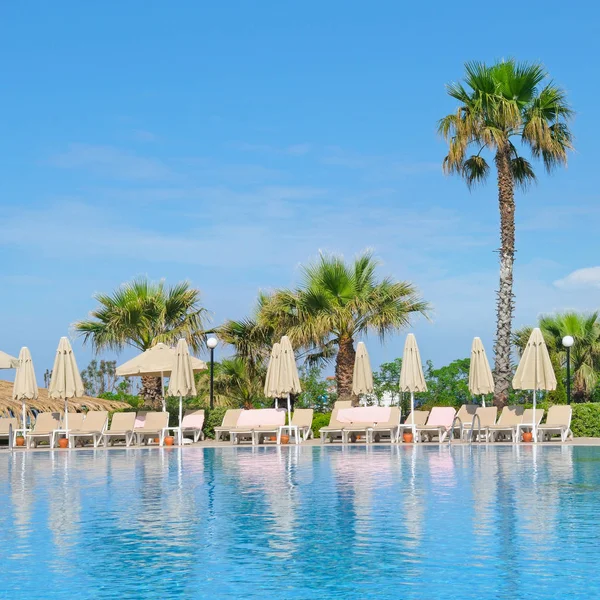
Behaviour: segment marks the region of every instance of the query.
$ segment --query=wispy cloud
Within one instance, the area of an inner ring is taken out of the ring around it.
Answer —
[[[137,129],[132,132],[132,136],[134,140],[141,142],[153,142],[157,140],[158,136],[152,132],[145,130],[141,129]]]
[[[112,146],[107,146],[75,143],[71,143],[65,152],[56,155],[50,158],[49,163],[56,167],[66,169],[81,169],[90,171],[98,175],[127,180],[160,180],[169,178],[174,175],[169,166],[157,159],[139,156]]]
[[[370,155],[351,152],[338,147],[328,147],[320,159],[323,164],[362,171],[368,179],[374,180],[393,179],[410,175],[437,172],[441,173],[441,167],[439,163],[430,161],[422,161],[406,160],[388,155]]]
[[[268,144],[254,143],[250,143],[242,141],[235,141],[227,144],[227,146],[238,151],[247,152],[265,153],[296,156],[300,156],[308,154],[312,150],[312,145],[308,143],[296,143],[285,146],[279,146]]]
[[[570,273],[565,277],[554,282],[554,285],[559,288],[566,290],[583,289],[600,289],[600,266],[593,266],[595,267],[590,267],[578,269]]]

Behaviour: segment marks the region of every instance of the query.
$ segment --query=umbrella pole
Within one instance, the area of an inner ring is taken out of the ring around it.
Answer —
[[[288,393],[287,396],[287,401],[288,421],[288,425],[291,426],[291,421],[292,417],[291,412],[291,404],[290,393]],[[298,441],[296,437],[294,442],[298,443]],[[290,440],[291,438],[291,430],[289,430],[290,436]]]
[[[22,424],[23,434],[25,437],[26,423],[26,408],[25,401],[23,398],[22,407]]]
[[[64,428],[66,431],[66,435],[68,441],[69,436],[68,435],[68,402],[67,398],[65,398],[64,411],[65,417]]]
[[[482,393],[482,407],[483,407],[487,406],[485,404],[485,397]]]
[[[162,411],[165,412],[166,410],[165,394],[164,383],[164,375],[162,371],[161,372],[161,382],[162,402]]]
[[[182,442],[182,397],[180,394],[179,403],[179,425],[178,438],[178,442],[181,446]]]
[[[535,387],[534,386],[533,395],[533,420],[532,424],[533,442],[537,442],[536,420],[536,409],[537,391]]]
[[[414,392],[411,391],[411,414],[412,426],[413,442],[417,441],[416,440],[416,430],[414,418]]]

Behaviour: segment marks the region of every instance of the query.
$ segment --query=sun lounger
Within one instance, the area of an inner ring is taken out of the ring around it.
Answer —
[[[202,408],[198,410],[187,410],[183,416],[181,428],[181,439],[180,443],[183,443],[183,440],[185,433],[192,434],[194,443],[204,439],[203,429],[205,417],[205,412]],[[169,431],[179,432],[179,426],[174,427],[168,427]]]
[[[215,437],[215,441],[219,441],[222,434],[229,434],[230,431],[236,427],[237,423],[239,417],[242,412],[242,409],[228,409],[225,414],[221,426],[214,427]]]
[[[456,412],[454,408],[450,407],[433,407],[431,411],[426,425],[418,426],[416,429],[417,437],[415,441],[421,441],[426,436],[430,442],[434,436],[437,435],[440,443],[445,440],[452,425]]]
[[[313,437],[312,424],[314,411],[311,409],[296,409],[293,414],[291,422],[291,426],[296,427],[301,440],[305,441],[312,437]]]
[[[136,417],[136,413],[132,412],[124,412],[120,413],[114,413],[111,420],[110,428],[101,435],[105,447],[112,446],[115,441],[124,441],[126,446],[129,447],[133,440]]]
[[[533,409],[526,409],[524,412],[522,422],[515,427],[515,432],[513,435],[513,441],[517,442],[521,441],[521,436],[523,432],[528,431],[532,431],[533,427],[534,415]],[[535,414],[535,419],[536,429],[539,425],[544,415],[544,409],[536,409]]]
[[[334,403],[334,408],[341,409],[351,408],[354,406],[353,405],[352,401],[345,401],[339,400]]]
[[[429,411],[422,411],[416,410],[410,413],[404,423],[400,424],[398,430],[397,441],[401,440],[400,439],[400,435],[404,433],[412,432],[413,428],[413,418],[415,427],[425,425],[429,416]]]
[[[168,429],[169,421],[169,412],[146,412],[143,426],[134,428],[134,435],[138,445],[147,444],[149,440],[157,438],[159,439],[159,445],[162,446]]]
[[[337,437],[342,438],[342,432],[344,428],[344,423],[339,422],[337,418],[338,416],[338,412],[340,409],[334,406],[331,414],[330,419],[329,425],[322,428],[320,430],[321,443],[325,443],[329,439],[330,442],[333,442],[334,438]]]
[[[18,425],[18,420],[15,418],[0,418],[0,439],[4,439],[9,440],[9,436],[11,432],[11,425],[12,427],[12,433],[13,443],[15,443]]]
[[[488,441],[496,441],[498,436],[509,436],[512,441],[516,431],[516,426],[523,422],[524,407],[515,405],[504,407],[496,424],[488,427]]]
[[[453,434],[456,433],[458,429],[459,436],[462,440],[463,435],[463,431],[465,427],[470,428],[477,410],[480,406],[473,404],[462,404],[455,416],[456,421],[456,418],[460,419],[460,423],[455,421]]]
[[[560,435],[562,442],[566,442],[569,436],[572,440],[573,436],[570,427],[572,415],[572,407],[567,405],[554,405],[549,408],[545,423],[538,426],[537,429],[539,441],[549,441],[553,435]]]
[[[68,434],[70,445],[76,440],[80,440],[85,445],[86,441],[91,440],[95,449],[100,442],[107,425],[108,419],[108,411],[88,411],[80,427],[73,427],[69,424],[69,430]]]
[[[482,437],[487,443],[489,435],[489,427],[494,426],[496,423],[498,409],[494,406],[489,407],[477,407],[472,423],[466,424],[462,429],[462,438],[465,439],[469,436],[477,435],[477,441],[481,441]],[[477,415],[479,419],[476,418]]]
[[[368,432],[376,426],[383,424],[387,426],[391,418],[392,409],[389,407],[367,406],[360,407],[344,408],[338,410],[337,420],[343,424],[342,433],[342,441],[347,444],[350,438],[355,442],[357,435],[363,433],[366,441],[369,442],[369,437]],[[398,412],[396,421],[393,426],[395,431],[399,424],[400,416]]]
[[[26,432],[26,444],[29,449],[31,446],[36,447],[39,441],[47,440],[49,445],[52,443],[54,435],[54,431],[59,428],[60,423],[58,413],[38,413],[34,425],[33,430]]]
[[[285,425],[286,413],[285,409],[256,409],[252,410],[243,410],[239,416],[235,428],[230,429],[231,444],[236,444],[245,438],[250,438],[253,445],[259,444],[266,434],[270,434],[277,435],[281,426]]]
[[[396,442],[400,425],[401,412],[399,407],[390,407],[390,416],[387,422],[375,423],[367,432],[367,443],[379,442],[384,434],[389,433],[389,442]]]

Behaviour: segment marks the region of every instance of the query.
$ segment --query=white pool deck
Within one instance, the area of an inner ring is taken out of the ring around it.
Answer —
[[[233,445],[230,441],[216,441],[209,439],[197,443],[185,444],[181,446],[175,445],[162,447],[167,450],[180,447],[185,449],[212,448],[228,449],[233,448],[259,448],[278,447],[274,442],[269,442],[255,446],[248,442]],[[58,452],[75,452],[85,450],[107,451],[123,449],[133,450],[140,449],[160,449],[159,445],[153,443],[149,445],[139,446],[132,445],[128,448],[121,444],[106,448],[100,446],[95,449],[90,445],[66,449],[53,448]],[[565,446],[600,446],[600,438],[580,437],[566,442],[554,441],[545,442],[534,444],[538,447]],[[305,441],[299,446],[306,447],[338,448],[343,447],[362,447],[368,446],[364,442],[356,442],[345,444],[339,442],[327,443],[322,444],[319,438]],[[368,444],[369,447],[387,447],[394,446],[398,447],[427,446],[440,446],[438,442],[421,442],[417,444],[392,444],[386,442]],[[501,446],[534,446],[532,442],[515,444],[511,442],[500,442],[473,442],[472,447]],[[26,449],[22,447],[14,447],[13,452],[47,452],[51,450],[48,446],[43,446],[33,449]],[[449,445],[446,440],[441,446],[468,446],[469,443],[455,439]],[[8,447],[4,446],[0,450],[0,454],[9,452]],[[297,446],[294,444],[280,445],[282,448]]]

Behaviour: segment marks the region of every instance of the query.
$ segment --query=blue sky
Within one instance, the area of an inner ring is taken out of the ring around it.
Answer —
[[[462,76],[464,61],[509,57],[543,61],[555,80],[566,88],[577,116],[573,124],[577,148],[567,168],[549,179],[538,165],[539,184],[517,199],[516,326],[533,322],[538,314],[564,308],[595,309],[600,302],[599,207],[597,185],[598,79],[590,77],[589,57],[599,55],[593,7],[584,18],[561,3],[529,3],[527,13],[500,19],[496,5],[464,2],[459,10],[449,3],[347,2],[125,2],[81,3],[67,0],[55,3],[28,1],[3,6],[3,124],[0,146],[2,172],[0,237],[1,269],[0,349],[16,355],[23,344],[31,348],[38,373],[51,365],[59,337],[94,307],[93,293],[109,291],[140,273],[172,283],[186,278],[199,288],[216,324],[249,313],[259,290],[294,284],[299,267],[324,250],[351,256],[370,246],[382,260],[381,274],[413,281],[434,306],[432,322],[418,321],[414,328],[424,358],[440,364],[468,354],[473,335],[481,336],[491,356],[497,276],[498,218],[495,181],[471,194],[460,180],[440,173],[445,146],[435,133],[437,120],[455,108],[443,85]],[[403,333],[381,346],[375,338],[367,341],[374,365],[402,354]],[[74,342],[80,368],[91,358],[91,351]]]

